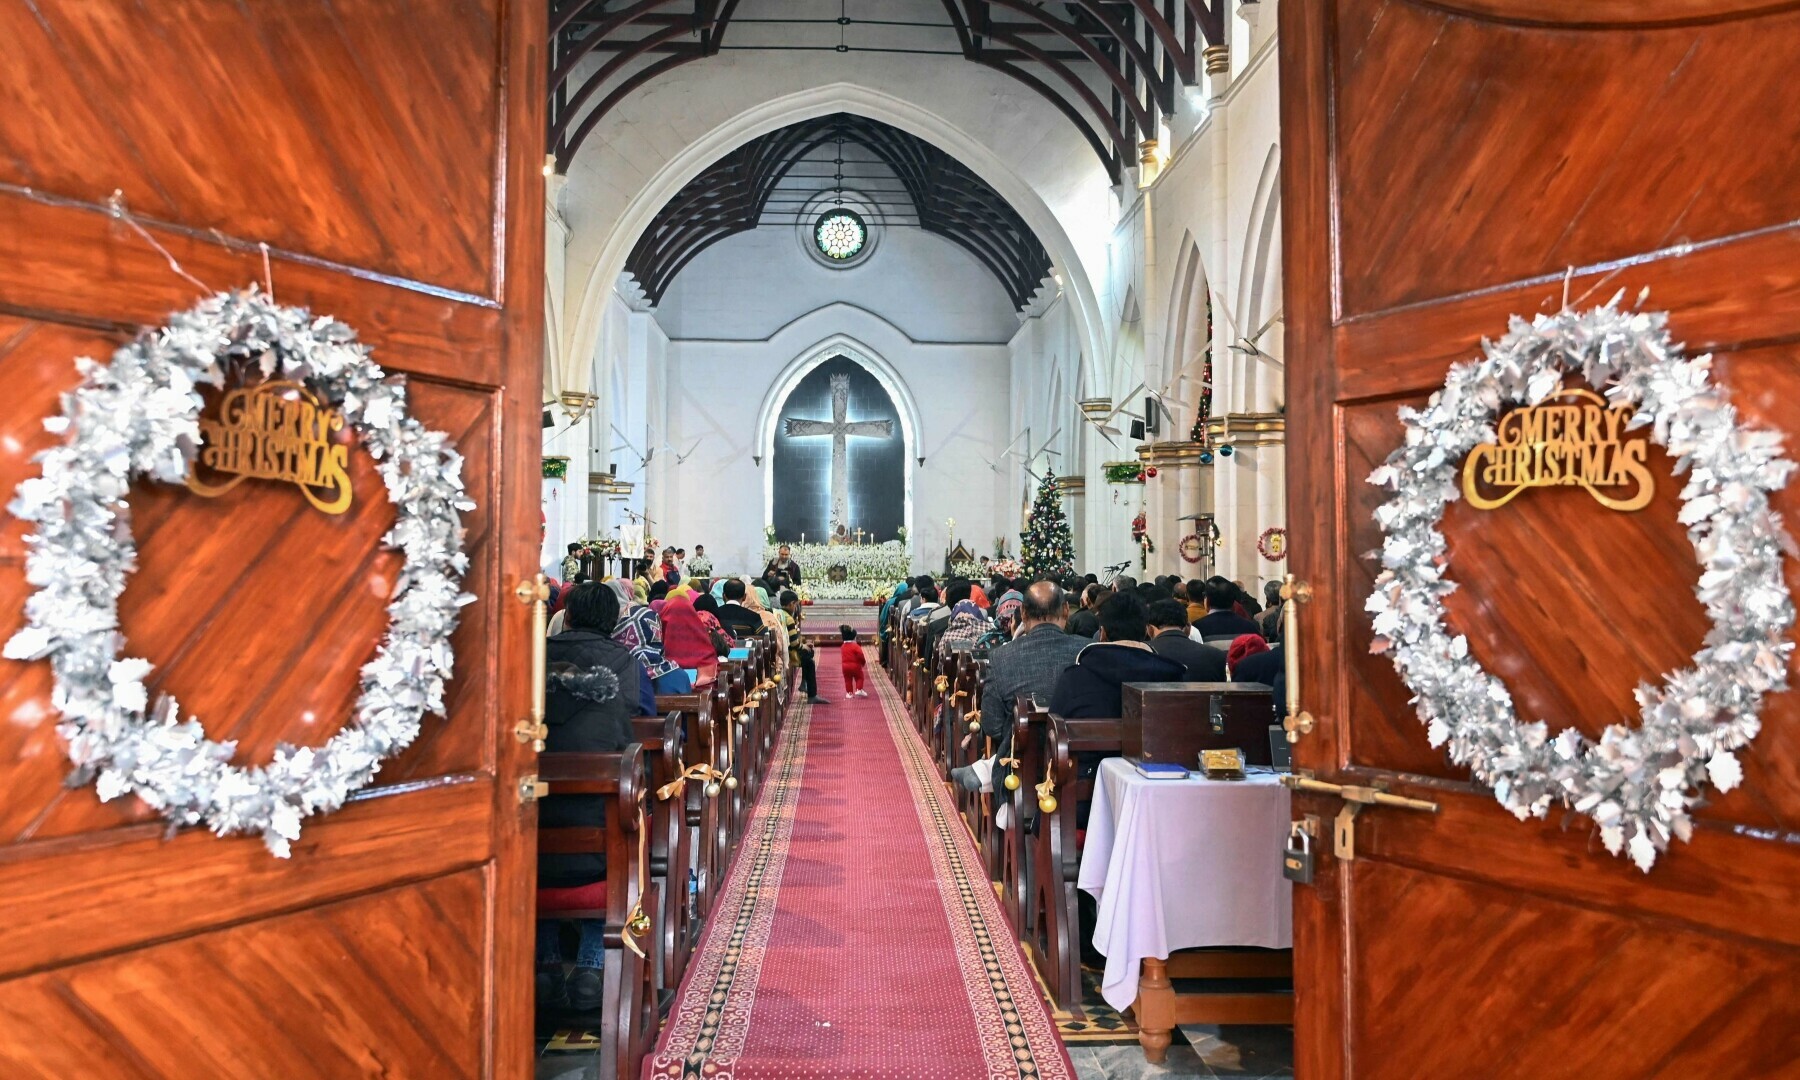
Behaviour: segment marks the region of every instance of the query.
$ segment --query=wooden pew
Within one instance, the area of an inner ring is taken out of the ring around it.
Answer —
[[[952,770],[970,764],[983,755],[986,743],[979,731],[979,719],[975,719],[976,729],[970,730],[970,718],[979,711],[980,675],[985,665],[975,660],[971,652],[951,654],[946,696],[942,706],[942,744],[940,768],[947,781]],[[964,791],[959,785],[952,785],[952,797],[972,836],[978,838],[983,826],[978,820],[978,794]]]
[[[702,927],[699,899],[700,858],[699,830],[690,819],[706,816],[705,778],[688,775],[690,762],[701,764],[702,742],[690,735],[707,705],[703,694],[658,696],[658,709],[667,713],[662,719],[640,718],[634,722],[635,733],[651,762],[653,841],[651,866],[658,895],[657,923],[663,954],[658,990],[667,993],[677,989]]]
[[[1005,910],[1019,940],[1024,943],[1034,932],[1037,921],[1036,910],[1029,901],[1034,895],[1031,850],[1038,827],[1036,796],[1032,785],[1045,774],[1049,733],[1049,710],[1031,698],[1022,696],[1014,703],[1014,724],[1011,755],[1017,763],[1013,770],[1020,782],[1016,789],[1000,788],[997,795],[1011,803],[1013,827],[1000,832],[1002,898]]]
[[[688,863],[695,880],[694,902],[687,913],[691,923],[684,928],[686,955],[690,955],[719,884],[720,872],[714,869],[715,854],[711,836],[717,827],[718,801],[705,795],[708,780],[697,778],[683,785],[678,796],[671,796],[671,801],[679,803]],[[683,773],[699,765],[718,767],[717,743],[712,724],[713,696],[717,691],[717,682],[708,682],[683,695],[658,695],[658,710],[675,713],[679,718],[683,731],[682,760]]]
[[[1051,784],[1030,789],[1040,813],[1029,850],[1031,886],[1025,900],[1037,919],[1023,943],[1032,950],[1058,1008],[1082,1016],[1080,965],[1081,941],[1077,884],[1080,856],[1077,835],[1077,808],[1092,798],[1093,778],[1078,775],[1078,755],[1086,753],[1119,754],[1121,730],[1119,718],[1072,720],[1050,714],[1043,774]]]
[[[539,851],[548,854],[604,853],[606,860],[605,905],[588,908],[568,908],[546,913],[546,918],[602,920],[605,944],[602,1038],[599,1075],[607,1080],[634,1080],[657,1032],[656,970],[660,962],[660,941],[651,912],[655,897],[646,895],[650,857],[649,768],[642,745],[633,743],[620,753],[548,752],[539,755],[538,775],[551,795],[598,795],[606,798],[604,826],[539,828]]]
[[[733,812],[732,791],[724,785],[724,779],[729,773],[732,761],[729,683],[722,679],[714,684],[710,702],[712,709],[707,727],[711,750],[709,758],[720,778],[711,797],[712,811],[709,841],[712,851],[711,876],[705,884],[706,910],[709,916],[730,868],[730,860],[737,840],[736,823]]]
[[[754,765],[748,754],[749,738],[747,733],[751,725],[746,722],[748,689],[747,661],[729,661],[720,664],[720,681],[726,687],[728,707],[720,728],[720,735],[727,748],[723,799],[729,824],[730,847],[734,848],[746,827],[749,808],[747,778]]]

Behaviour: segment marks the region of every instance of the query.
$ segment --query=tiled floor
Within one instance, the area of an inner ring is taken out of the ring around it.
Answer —
[[[1172,1045],[1163,1065],[1150,1065],[1137,1046],[1071,1047],[1070,1054],[1081,1080],[1134,1080],[1166,1077],[1239,1078],[1246,1080],[1292,1076],[1292,1031],[1285,1027],[1242,1027],[1190,1026],[1182,1029],[1190,1045]]]

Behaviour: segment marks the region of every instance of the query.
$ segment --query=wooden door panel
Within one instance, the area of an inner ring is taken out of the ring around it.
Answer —
[[[0,39],[15,43],[0,77],[0,99],[28,106],[0,113],[0,182],[99,203],[118,188],[134,212],[352,266],[485,296],[492,295],[500,90],[497,22],[494,7],[447,0],[337,4],[316,0],[244,5],[192,0],[144,5],[88,3],[37,5],[10,0],[0,6]]]
[[[177,487],[139,483],[130,497],[140,566],[119,603],[126,652],[153,661],[152,693],[171,693],[188,715],[201,717],[211,739],[239,742],[234,760],[246,766],[267,762],[277,743],[323,746],[351,713],[359,688],[359,669],[386,628],[386,608],[401,560],[380,543],[395,519],[383,485],[367,453],[352,453],[349,471],[356,500],[343,516],[322,516],[282,484],[252,480],[215,499],[201,498]],[[464,658],[446,698],[451,720],[427,717],[417,748],[384,767],[379,784],[476,769],[486,764],[487,657],[478,645],[491,630],[493,579],[486,554],[493,493],[493,393],[420,379],[410,381],[410,406],[421,421],[450,435],[464,458],[477,508],[464,519],[471,570],[464,585],[482,599],[467,607],[453,643]],[[15,842],[62,837],[155,818],[154,812],[130,798],[103,805],[86,788],[73,792],[62,785],[71,768],[49,726],[12,724],[0,738],[0,788],[12,793],[0,810],[0,836]],[[107,357],[117,344],[113,336],[25,319],[18,324],[0,364],[9,389],[26,404],[3,435],[21,450],[0,463],[0,490],[8,491],[35,469],[29,457],[52,442],[40,419],[57,411],[57,396],[75,385],[75,356]],[[0,672],[21,674],[0,692],[0,711],[52,716],[45,665],[0,660]],[[8,518],[7,557],[0,560],[0,624],[9,635],[22,621],[26,586],[19,544],[23,524]],[[344,642],[368,642],[365,656],[347,663]],[[377,359],[402,367],[405,352]]]
[[[1515,893],[1491,884],[1448,879],[1396,865],[1371,864],[1356,873],[1352,901],[1385,916],[1357,923],[1351,963],[1373,973],[1356,984],[1355,1010],[1368,1021],[1358,1026],[1354,1056],[1384,1065],[1370,1074],[1391,1077],[1764,1077],[1794,1076],[1800,1045],[1800,1001],[1778,989],[1800,975],[1800,956],[1773,953],[1749,943],[1662,925],[1636,926],[1607,912]],[[1441,992],[1445,982],[1480,990],[1480,1022],[1469,1024],[1467,997]],[[1578,953],[1565,946],[1571,939],[1585,944]],[[1629,994],[1609,989],[1629,984]]]
[[[354,328],[385,369],[408,380],[413,415],[454,440],[474,509],[463,516],[470,565],[444,717],[426,717],[417,741],[336,814],[308,819],[288,861],[272,857],[259,840],[173,829],[132,797],[101,805],[91,787],[64,788],[69,765],[55,730],[47,664],[0,661],[0,924],[0,1075],[528,1077],[533,812],[516,795],[533,758],[509,731],[530,698],[529,611],[510,597],[535,567],[542,317],[542,95],[507,91],[543,85],[543,0],[302,0],[278,4],[114,0],[48,5],[0,0],[0,101],[0,433],[0,493],[27,475],[79,355],[99,357],[212,290],[272,284],[276,301],[334,315]],[[328,518],[276,483],[250,481],[217,500],[140,483],[130,499],[140,560],[120,607],[129,651],[157,663],[157,678],[219,738],[236,738],[239,763],[264,761],[277,741],[319,746],[343,723],[383,629],[399,558],[380,544],[395,515],[366,452],[352,448],[353,510]],[[0,636],[20,626],[25,599],[23,526],[0,518]],[[120,189],[138,224],[117,221],[106,202]]]
[[[167,260],[126,226],[112,219],[104,204],[74,202],[53,192],[0,190],[0,265],[6,269],[0,312],[52,318],[61,323],[117,332],[126,339],[140,326],[160,325],[172,311],[186,309],[200,297],[196,286],[173,273]],[[470,385],[501,386],[507,353],[496,347],[506,321],[497,300],[445,296],[439,289],[369,271],[282,258],[278,251],[273,264],[275,295],[280,302],[331,314],[353,327],[379,358],[404,350],[405,363],[395,369]],[[217,289],[264,283],[264,263],[256,241],[160,226],[152,230],[157,240],[188,274]]]
[[[1677,517],[1681,479],[1673,474],[1673,460],[1653,446],[1648,463],[1657,486],[1651,504],[1636,513],[1599,513],[1591,496],[1577,488],[1535,489],[1496,511],[1481,511],[1460,500],[1449,505],[1441,527],[1452,554],[1451,580],[1470,584],[1447,599],[1448,625],[1469,638],[1471,654],[1513,689],[1517,711],[1524,720],[1546,719],[1554,730],[1571,726],[1591,736],[1620,716],[1636,716],[1634,689],[1687,665],[1707,629],[1705,615],[1691,594],[1700,569]],[[1387,656],[1367,652],[1374,633],[1359,602],[1343,606],[1346,677],[1378,691],[1368,714],[1353,713],[1353,761],[1372,767],[1447,776],[1448,759],[1425,745],[1406,691]],[[1356,403],[1340,409],[1348,484],[1345,496],[1347,529],[1340,540],[1351,597],[1367,597],[1379,565],[1362,556],[1382,543],[1373,515],[1386,493],[1360,481],[1402,441],[1398,408],[1422,406],[1424,395]],[[1620,566],[1632,567],[1636,582],[1659,583],[1650,589],[1612,579]],[[1399,744],[1423,748],[1434,766],[1413,751],[1387,756]]]
[[[1357,0],[1334,6],[1345,44],[1336,89],[1345,314],[1360,314],[1626,257],[1676,244],[1714,240],[1800,217],[1800,192],[1785,180],[1792,163],[1762,149],[1800,140],[1800,120],[1785,86],[1748,86],[1733,72],[1783,62],[1791,38],[1800,37],[1800,12],[1709,25],[1606,33],[1607,48],[1594,48],[1597,32],[1555,31],[1472,20],[1405,0]],[[1555,125],[1540,122],[1550,111],[1565,119]],[[1526,221],[1555,224],[1520,229]]]
[[[256,1076],[327,1080],[353,1076],[471,1077],[480,1075],[482,1055],[479,1037],[482,929],[485,923],[482,871],[473,869],[436,880],[190,937],[139,951],[124,959],[93,962],[0,984],[0,1015],[20,1022],[56,1050],[19,1055],[0,1040],[0,1061],[8,1076],[46,1078],[113,1073],[113,1061],[128,1062],[145,1077]],[[331,967],[333,979],[320,979],[321,967]],[[256,1007],[268,1001],[281,1003],[279,1010]]]
[[[1749,424],[1800,433],[1800,186],[1790,173],[1800,115],[1782,104],[1800,58],[1800,5],[1669,0],[1631,6],[1641,23],[1609,26],[1620,5],[1547,6],[1537,0],[1332,0],[1281,8],[1284,224],[1294,570],[1317,590],[1303,622],[1304,704],[1321,722],[1296,748],[1296,764],[1338,783],[1379,784],[1438,803],[1437,815],[1373,808],[1357,817],[1354,861],[1324,855],[1315,887],[1296,890],[1298,1073],[1308,1077],[1797,1075],[1800,872],[1800,696],[1770,696],[1739,789],[1708,793],[1692,843],[1673,842],[1648,875],[1605,851],[1591,819],[1556,806],[1545,820],[1518,822],[1427,741],[1408,693],[1386,657],[1369,656],[1368,597],[1381,538],[1371,515],[1384,496],[1364,479],[1402,438],[1396,408],[1421,402],[1515,316],[1593,305],[1644,289],[1691,354],[1715,352],[1713,371]],[[1700,571],[1676,514],[1682,482],[1666,454],[1651,451],[1657,497],[1637,514],[1608,512],[1578,490],[1535,490],[1494,512],[1452,503],[1441,524],[1450,549],[1448,622],[1511,691],[1520,717],[1592,732],[1637,717],[1632,688],[1686,665],[1707,627],[1692,594]],[[1295,808],[1331,820],[1339,801],[1301,796]],[[1774,499],[1790,522],[1800,510],[1800,489]]]
[[[333,816],[309,821],[288,862],[272,860],[254,839],[224,843],[202,830],[185,830],[164,842],[165,827],[159,820],[107,834],[103,842],[77,837],[18,847],[0,862],[0,903],[8,912],[29,914],[0,922],[0,980],[142,947],[156,942],[386,889],[398,882],[421,882],[479,866],[497,856],[491,826],[498,789],[490,777],[466,775],[441,778],[436,784],[364,792]],[[476,935],[485,924],[466,923],[461,932]]]

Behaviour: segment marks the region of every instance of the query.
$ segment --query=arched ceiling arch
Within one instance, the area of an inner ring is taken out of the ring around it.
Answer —
[[[1082,134],[1116,184],[1136,158],[1139,141],[1156,136],[1159,117],[1174,113],[1177,84],[1192,85],[1200,73],[1205,49],[1225,49],[1225,0],[927,0],[897,4],[889,0],[805,0],[562,0],[550,7],[549,144],[559,169],[564,171],[592,132],[621,101],[669,70],[728,51],[879,53],[960,57],[1013,78],[1047,100]]]
[[[965,165],[924,139],[870,117],[838,113],[807,119],[751,139],[712,163],[664,204],[637,241],[624,265],[651,303],[658,303],[677,274],[706,248],[730,236],[762,226],[796,226],[820,197],[844,192],[877,212],[873,223],[881,228],[916,227],[960,245],[998,279],[1015,308],[1024,308],[1052,269],[1052,258],[1017,211],[1003,197]]]

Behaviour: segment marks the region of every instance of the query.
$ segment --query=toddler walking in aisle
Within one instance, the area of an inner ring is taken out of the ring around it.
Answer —
[[[850,625],[840,625],[840,633],[842,638],[841,653],[842,668],[846,697],[869,697],[865,686],[865,655],[857,639],[857,633]]]

